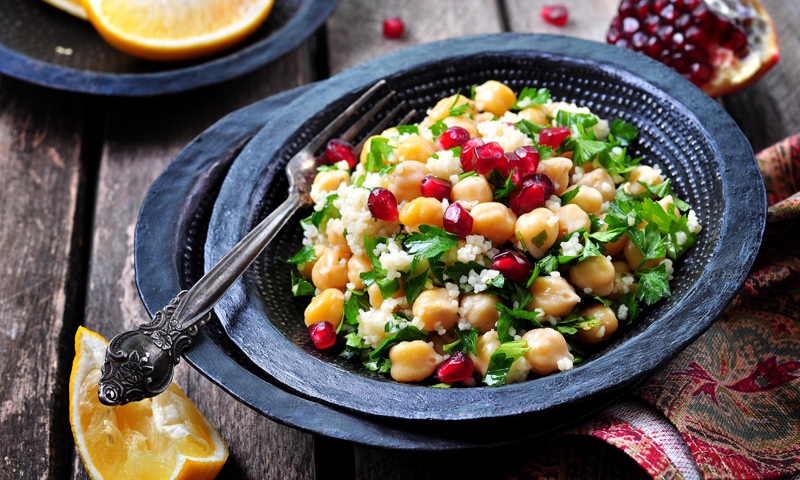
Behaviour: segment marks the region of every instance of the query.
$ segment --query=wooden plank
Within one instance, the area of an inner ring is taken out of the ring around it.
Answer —
[[[80,161],[84,111],[81,98],[5,78],[0,78],[0,253],[0,353],[0,459],[0,477],[58,479],[70,460],[70,439],[67,402],[67,388],[73,353],[72,339],[77,321],[75,307],[81,277],[80,266],[70,260],[78,257],[83,239],[79,220],[84,202],[83,168]]]
[[[330,73],[335,74],[371,59],[409,46],[468,35],[498,32],[502,30],[501,14],[494,1],[482,0],[342,0],[328,22],[328,46]],[[405,33],[400,39],[385,39],[382,34],[382,23],[388,17],[400,17],[405,25]]]
[[[140,205],[149,187],[174,156],[193,138],[225,114],[267,96],[311,81],[309,48],[306,44],[296,52],[264,69],[240,79],[200,90],[171,96],[147,99],[112,99],[107,104],[107,124],[98,183],[90,281],[87,300],[85,326],[108,337],[148,320],[134,283],[133,252],[134,230]],[[219,479],[254,479],[275,478],[308,479],[313,477],[313,437],[270,421],[232,398],[182,361],[176,370],[176,380],[187,395],[218,429],[229,446],[230,457]],[[75,459],[74,478],[88,478],[80,461]]]
[[[762,0],[762,4],[770,13],[774,20],[779,37],[782,56],[780,62],[758,82],[736,93],[723,97],[723,104],[730,115],[734,118],[757,152],[786,137],[800,132],[800,88],[800,53],[800,37],[796,34],[800,27],[800,10],[797,3],[783,0]]]
[[[554,34],[581,38],[598,41],[605,41],[606,32],[619,4],[619,0],[561,0],[557,2],[550,0],[505,0],[506,10],[511,31],[517,32]],[[559,27],[546,23],[540,16],[541,6],[557,4],[567,6],[569,13],[569,20],[566,26]]]

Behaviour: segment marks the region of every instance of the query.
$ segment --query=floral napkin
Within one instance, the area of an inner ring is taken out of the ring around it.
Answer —
[[[800,137],[799,133],[758,154],[757,159],[765,181],[769,206],[767,224],[762,246],[753,268],[738,296],[716,322],[695,342],[626,398],[603,410],[565,435],[592,435],[624,451],[655,479],[772,479],[793,477],[800,474],[800,317]],[[541,473],[545,470],[530,467],[524,469],[537,474],[520,476],[527,478],[565,478],[562,467],[555,476]]]

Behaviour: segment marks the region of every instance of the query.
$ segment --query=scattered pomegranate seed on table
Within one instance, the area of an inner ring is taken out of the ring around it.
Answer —
[[[541,8],[540,13],[545,22],[560,27],[565,26],[568,22],[568,9],[562,5],[546,5]]]
[[[326,349],[334,345],[336,341],[336,332],[334,326],[330,322],[324,321],[322,322],[318,322],[313,324],[308,327],[308,332],[316,348],[321,349]]]
[[[401,19],[396,17],[392,17],[386,19],[383,23],[383,34],[385,38],[391,39],[395,39],[399,38],[403,35],[404,31],[404,25]]]
[[[449,199],[452,187],[452,185],[450,181],[436,177],[433,175],[426,175],[420,183],[421,192],[424,197],[428,197],[435,198],[442,202],[445,199]]]
[[[398,207],[396,198],[392,192],[387,189],[378,187],[372,190],[368,198],[368,207],[374,218],[390,222],[394,222],[398,220]]]
[[[473,223],[473,218],[469,212],[459,203],[454,203],[449,205],[444,214],[443,220],[443,224],[445,231],[459,236],[462,240],[472,233]]]
[[[331,165],[343,160],[347,162],[350,168],[354,168],[357,164],[357,160],[354,147],[349,142],[338,139],[333,139],[328,142],[325,152],[325,157]]]
[[[504,277],[517,282],[526,282],[529,278],[531,271],[531,263],[526,257],[511,250],[505,250],[492,258],[492,269],[500,272]]]
[[[435,376],[438,381],[445,383],[453,383],[457,381],[464,381],[468,379],[472,376],[474,369],[473,362],[471,358],[461,351],[457,351],[451,357],[438,367]]]

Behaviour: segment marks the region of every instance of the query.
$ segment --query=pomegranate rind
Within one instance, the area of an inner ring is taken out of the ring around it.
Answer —
[[[711,81],[700,87],[704,92],[713,97],[717,97],[738,91],[752,84],[761,78],[778,63],[780,57],[779,40],[773,19],[758,0],[739,0],[744,4],[752,5],[760,16],[767,21],[769,31],[762,51],[753,51],[746,57],[740,61],[733,60],[726,65],[715,65],[717,72]]]

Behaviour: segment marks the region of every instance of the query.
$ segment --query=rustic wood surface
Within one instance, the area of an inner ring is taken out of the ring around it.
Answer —
[[[618,0],[561,0],[570,8],[571,20],[565,29],[545,25],[538,11],[548,0],[344,0],[314,39],[273,65],[237,80],[191,92],[150,99],[104,99],[54,91],[0,77],[0,252],[0,382],[0,478],[88,479],[72,442],[67,415],[67,382],[74,350],[71,342],[79,324],[109,337],[146,320],[133,278],[133,232],[139,208],[150,184],[184,145],[223,115],[266,96],[340,72],[364,61],[407,46],[466,35],[504,31],[555,33],[602,41]],[[648,478],[628,456],[600,441],[588,438],[545,439],[535,444],[482,451],[476,466],[475,452],[442,454],[397,452],[360,447],[302,433],[272,422],[242,405],[183,363],[177,368],[176,381],[222,433],[232,453],[219,479],[379,479],[463,477],[468,478],[532,478],[538,462],[561,462],[563,478]],[[800,130],[800,6],[784,0],[761,0],[775,18],[783,53],[781,63],[758,83],[721,101],[758,150]],[[401,40],[387,40],[381,36],[381,22],[392,15],[402,17],[408,30]]]

